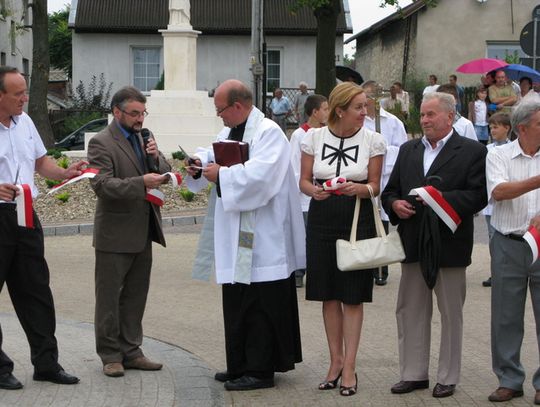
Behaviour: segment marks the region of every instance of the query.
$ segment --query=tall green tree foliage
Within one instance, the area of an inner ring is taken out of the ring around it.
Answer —
[[[313,10],[314,14],[317,19],[317,29],[316,68],[316,92],[323,95],[328,96],[335,85],[336,74],[335,67],[335,42],[337,22],[338,17],[342,9],[343,0],[297,0],[297,4],[293,7],[293,11],[296,11],[302,7],[309,7]],[[381,7],[389,6],[393,6],[399,9],[399,0],[379,0]],[[422,1],[426,4],[432,6],[436,5],[437,0],[412,0],[415,1]]]
[[[72,75],[72,32],[68,27],[69,7],[67,7],[63,10],[53,13],[48,16],[48,34],[50,61],[51,66],[62,69],[68,74],[71,79]]]

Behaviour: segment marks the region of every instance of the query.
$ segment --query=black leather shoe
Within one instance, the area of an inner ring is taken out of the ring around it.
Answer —
[[[225,382],[224,386],[226,390],[233,391],[251,390],[274,387],[274,382],[273,378],[269,379],[261,379],[250,376],[242,376],[242,377],[232,380]]]
[[[58,384],[67,384],[65,385],[76,384],[80,382],[79,378],[74,376],[67,373],[62,369],[56,372],[34,372],[33,380],[38,381],[47,381]]]
[[[383,286],[387,284],[387,280],[386,278],[382,278],[376,277],[375,280],[375,284],[379,286]]]
[[[415,390],[420,389],[425,389],[429,387],[429,380],[424,380],[422,381],[401,381],[396,384],[391,388],[391,392],[395,394],[400,394],[409,393]]]
[[[482,282],[482,286],[485,287],[491,287],[492,283],[491,281],[491,277],[488,278],[488,279]]]
[[[222,371],[224,372],[217,372],[214,377],[215,380],[220,382],[224,382],[242,377],[242,374],[231,374],[227,371]]]
[[[433,390],[433,397],[437,398],[441,398],[448,397],[453,395],[455,390],[455,385],[453,384],[448,385],[444,385],[437,383]]]
[[[0,376],[0,389],[12,390],[21,389],[23,386],[21,382],[11,373],[8,372],[1,375]]]

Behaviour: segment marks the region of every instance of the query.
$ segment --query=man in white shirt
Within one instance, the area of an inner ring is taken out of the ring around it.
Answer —
[[[492,367],[499,381],[499,388],[489,396],[489,400],[494,402],[507,401],[523,395],[523,383],[525,379],[525,371],[520,360],[520,352],[524,329],[523,323],[527,291],[530,290],[537,328],[537,340],[540,344],[539,324],[540,306],[540,261],[531,264],[532,256],[531,249],[523,237],[531,225],[540,228],[540,103],[524,103],[515,108],[511,118],[513,130],[518,134],[518,138],[512,142],[489,150],[486,163],[487,186],[488,196],[493,203],[491,223],[495,231],[490,241],[491,267],[492,272],[491,325]],[[536,392],[534,403],[540,405],[540,367],[534,374],[532,380]]]
[[[59,384],[75,384],[79,382],[78,378],[65,372],[58,362],[58,348],[55,336],[55,313],[53,299],[49,284],[49,270],[44,255],[44,247],[42,227],[36,214],[32,214],[34,227],[19,226],[17,220],[17,209],[22,210],[14,200],[19,193],[18,185],[29,185],[32,199],[38,195],[38,190],[34,182],[34,171],[47,178],[60,180],[80,175],[80,170],[87,162],[81,161],[73,164],[66,169],[60,167],[46,155],[46,150],[34,124],[28,115],[23,112],[24,104],[28,101],[26,81],[16,68],[4,66],[0,68],[0,290],[6,281],[15,311],[28,339],[34,371],[33,379],[37,381],[47,381]],[[13,361],[1,350],[2,334],[0,329],[0,388],[10,390],[19,389],[24,386],[13,376]]]
[[[379,110],[380,120],[380,129],[376,130],[376,106],[374,99],[377,85],[375,81],[370,80],[363,83],[362,85],[368,97],[367,112],[364,122],[364,126],[368,129],[374,131],[378,131],[385,139],[387,146],[387,150],[384,159],[381,177],[381,191],[383,191],[387,183],[395,163],[401,145],[407,141],[407,135],[403,123],[394,115],[388,112],[381,106]],[[386,285],[388,276],[388,266],[383,266],[374,273],[375,284],[381,286]],[[389,218],[385,211],[381,207],[381,218],[385,229],[388,234],[389,228]]]
[[[476,141],[478,141],[474,127],[473,123],[471,121],[464,117],[456,110],[453,123],[453,127],[459,135],[470,139]],[[457,90],[455,85],[449,84],[444,84],[439,86],[436,92],[446,93],[452,95],[456,101],[458,96]]]
[[[437,83],[437,76],[433,74],[429,75],[429,85],[425,87],[423,91],[423,95],[437,91],[437,90],[439,86]]]
[[[208,272],[215,262],[216,282],[222,285],[227,371],[216,373],[215,380],[225,382],[225,390],[249,390],[274,387],[274,372],[283,372],[294,369],[294,364],[301,361],[299,323],[294,271],[305,267],[305,232],[297,186],[290,162],[290,147],[287,139],[276,123],[266,118],[252,103],[252,94],[245,84],[237,80],[227,80],[216,89],[214,100],[216,111],[226,126],[217,136],[218,141],[237,141],[249,144],[249,159],[243,163],[226,166],[217,164],[213,150],[199,148],[189,164],[203,169],[188,167],[187,185],[194,192],[206,187],[209,182],[215,184],[210,200],[208,213],[200,240],[194,271],[196,278]]]

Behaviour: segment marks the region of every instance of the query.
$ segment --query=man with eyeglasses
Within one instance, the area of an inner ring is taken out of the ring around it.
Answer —
[[[143,332],[142,321],[149,285],[152,261],[152,241],[165,246],[159,207],[147,200],[147,190],[157,188],[168,180],[167,175],[160,175],[170,170],[170,166],[158,149],[153,136],[145,145],[140,134],[147,113],[145,109],[146,97],[136,88],[128,86],[117,91],[111,100],[111,108],[114,119],[108,126],[89,141],[88,156],[90,167],[98,169],[99,173],[90,183],[97,196],[94,228],[96,304],[95,319],[96,350],[103,363],[103,372],[106,376],[119,377],[124,375],[124,369],[157,370],[162,369],[162,364],[154,362],[145,357],[141,349]],[[148,173],[147,159],[150,155],[156,161],[159,173]]]
[[[206,188],[209,182],[215,184],[209,202],[209,211],[200,239],[194,269],[194,277],[207,277],[211,269],[215,268],[217,284],[222,284],[227,370],[215,374],[215,379],[224,383],[225,389],[231,391],[274,387],[274,372],[285,372],[292,369],[301,359],[300,333],[294,271],[305,267],[305,232],[297,184],[290,161],[290,144],[276,123],[264,117],[263,113],[253,105],[251,91],[239,80],[227,80],[216,89],[214,100],[216,111],[226,126],[217,136],[218,141],[240,141],[249,144],[249,159],[243,163],[219,165],[212,149],[199,148],[188,163],[186,184],[193,192]]]

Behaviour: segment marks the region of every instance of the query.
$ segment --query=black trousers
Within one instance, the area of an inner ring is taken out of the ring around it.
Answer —
[[[49,270],[44,257],[44,245],[42,228],[38,218],[34,213],[34,230],[18,226],[15,206],[10,204],[0,204],[0,292],[6,282],[6,284],[16,313],[29,342],[31,354],[31,361],[36,372],[54,372],[62,369],[58,362],[58,351],[55,330],[56,325],[53,299],[49,284]],[[0,374],[13,371],[13,361],[2,351],[2,335],[0,327]]]
[[[373,272],[373,277],[376,278],[382,277],[383,279],[387,279],[388,275],[388,266],[384,266],[377,269]],[[389,221],[382,220],[383,225],[384,229],[387,234],[389,233]]]
[[[275,372],[284,372],[294,369],[294,364],[302,361],[298,311],[294,273],[288,279],[273,281],[247,284],[222,284],[227,371],[232,374],[243,374],[260,378],[272,378]]]

